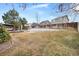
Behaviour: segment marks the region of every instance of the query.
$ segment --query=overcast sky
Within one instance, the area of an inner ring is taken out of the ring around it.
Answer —
[[[38,18],[39,22],[46,20],[52,21],[51,20],[57,17],[63,16],[66,14],[62,13],[57,13],[58,9],[58,4],[54,3],[55,4],[45,4],[47,3],[43,4],[44,3],[40,4],[41,3],[34,5],[30,3],[28,3],[25,10],[21,10],[23,9],[19,7],[19,4],[14,4],[14,7],[16,11],[18,12],[21,17],[25,17],[29,23],[36,22],[36,14],[38,14]],[[1,3],[3,4],[1,4],[0,2],[0,22],[3,22],[2,17],[2,15],[8,11],[13,8],[12,5],[13,4],[7,4],[9,5],[5,4]],[[72,20],[73,16],[72,15],[72,19],[69,15],[69,12],[68,14],[69,18],[72,22],[71,18]],[[78,17],[77,16],[76,21],[78,21]]]

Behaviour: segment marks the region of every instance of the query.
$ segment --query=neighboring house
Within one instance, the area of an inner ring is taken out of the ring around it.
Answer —
[[[24,25],[25,27],[25,29],[30,29],[31,27],[31,23],[26,24]]]
[[[67,15],[64,15],[64,16],[53,19],[50,23],[48,20],[44,21],[43,20],[40,24],[40,27],[45,28],[62,28],[66,26],[65,23],[69,23],[69,20]],[[62,24],[63,23],[65,24]]]
[[[33,28],[39,28],[40,27],[38,23],[32,23],[31,26]]]
[[[40,22],[40,25],[44,25],[51,24],[51,22],[47,20],[45,21]]]
[[[40,25],[42,28],[56,28],[54,29],[59,28],[65,28],[66,26],[67,25],[61,23],[69,23],[69,20],[67,15],[64,15],[64,16],[53,19],[50,23],[48,20],[44,21],[41,22]]]
[[[39,24],[40,25],[36,24],[34,26],[35,29],[37,25],[39,28],[46,28],[59,29],[66,29],[71,27],[72,28],[77,29],[75,30],[79,31],[79,23],[77,22],[69,22],[69,19],[67,15],[53,19],[50,23],[48,20],[44,21],[43,21]],[[32,24],[32,26],[33,26],[33,25]]]
[[[39,23],[32,23],[31,26],[33,28],[49,28],[49,26],[45,26],[50,24],[52,23],[47,20],[46,21],[43,21],[38,24]]]
[[[12,31],[13,29],[13,25],[9,24],[3,24],[1,25],[5,26],[8,31]]]
[[[64,23],[68,23],[69,21],[69,19],[67,15],[64,15],[64,16],[56,18],[51,21],[52,24]]]
[[[45,21],[43,21],[39,24],[41,28],[49,28],[51,24],[51,22],[47,20]],[[46,27],[46,25],[47,25],[47,26]]]

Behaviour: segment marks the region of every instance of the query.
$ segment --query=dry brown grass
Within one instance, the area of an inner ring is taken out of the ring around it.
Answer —
[[[52,32],[45,32],[31,33],[21,32],[23,33],[12,33],[11,35],[17,38],[18,40],[19,38],[19,41],[23,44],[20,44],[20,45],[10,49],[2,53],[1,55],[79,55],[78,51],[79,53],[78,48],[79,50],[78,46],[79,48],[79,33],[74,31],[66,31],[68,30],[64,31]]]

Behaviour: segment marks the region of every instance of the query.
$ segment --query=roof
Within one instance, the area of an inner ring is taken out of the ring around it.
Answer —
[[[42,25],[46,25],[51,24],[51,22],[47,20],[45,21],[43,21],[39,24]]]
[[[32,23],[31,26],[38,26],[40,24],[36,23]]]
[[[11,24],[2,24],[5,26],[14,26]]]
[[[64,16],[56,18],[51,21],[53,23],[68,23],[69,21],[69,19],[67,15],[64,15]]]

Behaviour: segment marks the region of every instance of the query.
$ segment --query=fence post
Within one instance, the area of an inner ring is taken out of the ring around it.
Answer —
[[[77,30],[79,33],[79,22],[77,22]]]

